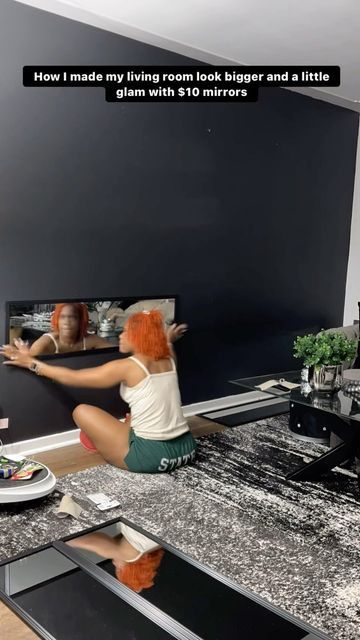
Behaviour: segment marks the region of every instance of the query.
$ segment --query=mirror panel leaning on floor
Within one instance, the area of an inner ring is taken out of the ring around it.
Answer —
[[[127,640],[131,640],[135,637],[144,640],[150,637],[156,640],[164,640],[173,637],[144,616],[139,613],[79,567],[53,548],[50,548],[0,567],[0,584],[5,583],[5,593],[12,598],[10,604],[41,637],[65,640],[72,638],[83,638],[94,640],[100,637],[108,638],[115,637],[121,632],[121,637]]]
[[[109,638],[119,634],[124,639],[144,640],[150,637],[156,639],[168,638],[207,639],[251,637],[255,640],[326,640],[325,636],[258,598],[139,528],[119,520],[113,523],[72,538],[0,566],[0,596],[43,637],[61,640],[71,638],[98,639],[99,635]]]

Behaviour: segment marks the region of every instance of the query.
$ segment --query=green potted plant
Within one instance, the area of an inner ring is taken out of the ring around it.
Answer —
[[[350,363],[355,358],[357,350],[357,340],[347,338],[344,333],[337,331],[322,331],[317,334],[308,334],[304,336],[298,336],[294,343],[294,357],[301,359],[305,367],[311,368],[312,372],[311,384],[316,391],[321,391],[333,393],[339,390],[341,386],[342,378],[343,366],[346,362]]]

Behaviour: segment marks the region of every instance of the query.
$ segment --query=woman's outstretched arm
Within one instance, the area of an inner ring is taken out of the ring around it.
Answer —
[[[126,379],[129,363],[128,359],[115,360],[97,367],[75,370],[66,367],[49,365],[45,362],[35,359],[31,354],[27,346],[21,341],[16,341],[15,346],[9,345],[3,345],[0,350],[0,354],[9,359],[2,364],[27,369],[41,376],[52,380],[60,384],[77,387],[94,388],[107,388],[115,386]]]

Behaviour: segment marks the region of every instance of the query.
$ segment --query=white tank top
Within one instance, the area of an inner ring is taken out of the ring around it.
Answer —
[[[145,366],[136,357],[129,357],[146,373],[146,377],[133,387],[129,387],[123,382],[120,386],[120,394],[124,401],[129,404],[131,411],[131,426],[137,436],[153,440],[168,440],[173,439],[189,431],[188,425],[182,411],[179,387],[175,364],[172,358],[172,370],[167,372],[151,374]]]
[[[48,336],[53,342],[55,346],[55,353],[58,354],[59,352],[59,347],[58,343],[55,338],[51,333],[45,333],[42,335]],[[86,350],[86,341],[84,336],[83,339],[83,350]]]
[[[127,560],[127,564],[128,563],[136,562],[141,556],[154,550],[160,548],[160,545],[156,543],[142,534],[122,522],[116,525],[117,528],[131,545],[139,552],[137,556],[131,560]]]

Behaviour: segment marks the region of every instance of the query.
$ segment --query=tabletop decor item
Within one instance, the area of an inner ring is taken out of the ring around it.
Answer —
[[[341,332],[332,332],[322,331],[317,334],[308,334],[304,336],[298,336],[294,342],[294,357],[302,360],[304,367],[309,367],[310,371],[310,383],[313,389],[318,392],[335,393],[341,388],[343,372],[343,365],[350,362],[355,358],[357,350],[357,340],[348,338]]]
[[[360,369],[349,369],[344,371],[343,375],[342,390],[346,396],[351,397],[358,400],[360,399]]]

